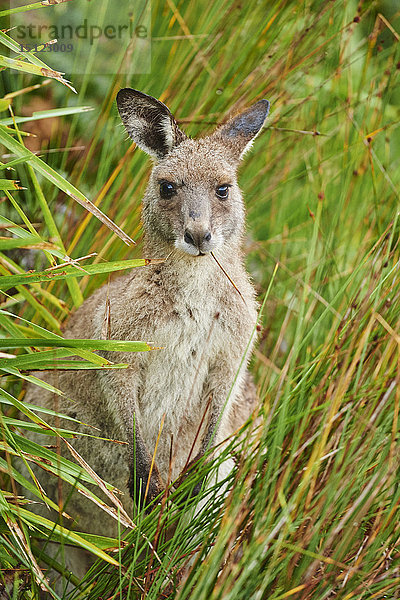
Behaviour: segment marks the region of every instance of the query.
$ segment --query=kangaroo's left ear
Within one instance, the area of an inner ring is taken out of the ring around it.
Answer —
[[[255,138],[261,129],[269,112],[270,102],[264,99],[259,101],[241,113],[232,118],[226,123],[217,128],[211,137],[221,140],[225,145],[230,146],[234,156],[239,160],[244,153],[250,148]]]

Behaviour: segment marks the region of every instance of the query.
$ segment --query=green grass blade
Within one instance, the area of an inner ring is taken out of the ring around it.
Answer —
[[[53,281],[99,274],[109,273],[144,266],[152,262],[146,259],[133,259],[122,261],[116,261],[105,263],[86,265],[79,267],[68,265],[59,267],[60,271],[54,269],[41,272],[31,273],[18,275],[4,276],[0,279],[0,288],[5,291],[11,287],[19,285],[29,285],[35,283]],[[13,246],[14,240],[11,240],[10,247],[18,247],[18,240],[15,240],[15,246]]]
[[[153,350],[146,342],[137,341],[133,341],[85,339],[62,339],[64,338],[55,339],[49,338],[45,339],[23,338],[20,339],[14,338],[8,339],[0,339],[0,348],[7,349],[33,347],[47,347],[72,348],[90,350],[117,351],[118,352],[140,352]]]

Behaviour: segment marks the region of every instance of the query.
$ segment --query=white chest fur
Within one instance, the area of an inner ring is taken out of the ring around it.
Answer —
[[[202,310],[186,302],[175,309],[171,318],[158,326],[154,332],[153,340],[160,349],[142,356],[141,365],[141,382],[138,394],[138,407],[142,433],[149,445],[149,452],[153,450],[158,432],[163,422],[158,453],[158,463],[166,462],[168,456],[172,435],[176,444],[184,444],[189,451],[198,433],[198,429],[207,405],[206,383],[210,368],[217,359],[224,336],[213,303],[203,301]],[[183,441],[181,431],[186,431]],[[183,464],[175,466],[181,468]]]

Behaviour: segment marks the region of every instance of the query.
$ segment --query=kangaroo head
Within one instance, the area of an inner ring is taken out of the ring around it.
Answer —
[[[209,136],[195,140],[189,138],[181,131],[169,109],[160,101],[139,91],[127,88],[119,91],[116,99],[119,113],[129,135],[138,146],[152,156],[155,161],[146,193],[143,200],[143,220],[146,234],[155,244],[171,249],[175,248],[187,255],[200,256],[219,249],[226,245],[238,244],[243,230],[244,211],[241,193],[237,183],[236,171],[240,159],[260,130],[269,112],[269,101],[261,100],[217,129]]]

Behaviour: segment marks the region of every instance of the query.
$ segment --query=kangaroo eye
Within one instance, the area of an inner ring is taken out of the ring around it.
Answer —
[[[227,185],[221,185],[216,188],[216,193],[217,197],[221,199],[225,199],[228,198],[229,192],[229,186]]]
[[[165,199],[169,199],[173,197],[176,193],[176,188],[174,184],[170,182],[166,181],[160,183],[160,194],[161,198]]]

